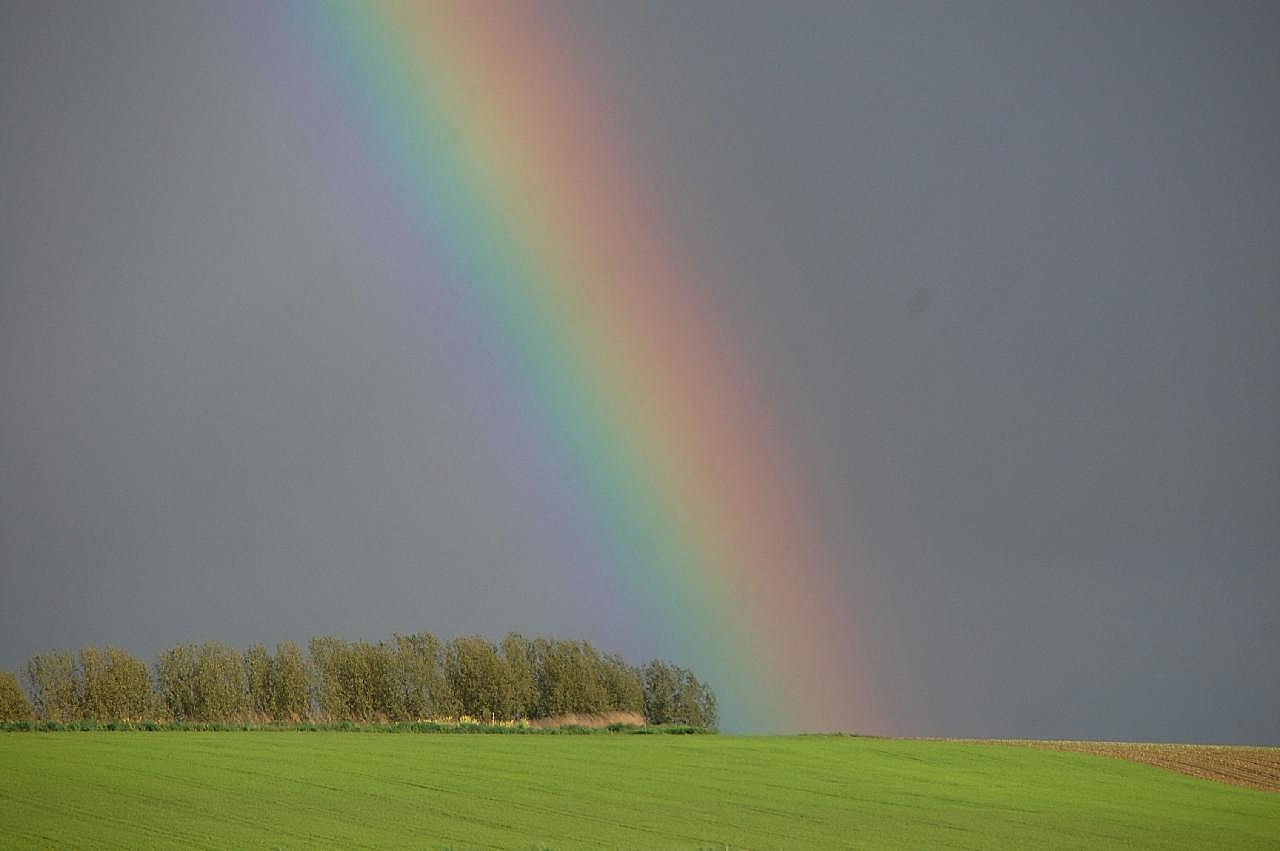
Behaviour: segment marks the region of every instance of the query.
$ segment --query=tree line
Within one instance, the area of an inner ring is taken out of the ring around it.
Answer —
[[[262,722],[349,721],[367,723],[470,718],[485,722],[514,721],[616,712],[641,714],[647,723],[716,728],[719,715],[714,692],[688,669],[658,659],[637,667],[584,641],[525,637],[512,632],[495,644],[483,636],[463,636],[444,641],[426,632],[395,636],[388,642],[352,642],[330,635],[311,638],[305,651],[294,642],[279,642],[273,650],[259,643],[242,652],[222,643],[181,644],[162,651],[151,666],[118,647],[86,647],[76,652],[52,651],[32,656],[21,668],[25,694],[12,672],[0,672],[0,721],[157,720],[180,722]]]

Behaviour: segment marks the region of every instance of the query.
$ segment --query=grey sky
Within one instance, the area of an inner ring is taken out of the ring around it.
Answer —
[[[900,733],[1280,743],[1280,118],[1280,14],[1274,4],[661,4],[582,5],[556,14],[585,66],[601,68],[671,228],[715,255],[719,274],[697,284],[759,365],[793,445],[819,487],[821,522],[849,558],[877,640],[875,681]],[[271,641],[328,632],[378,639],[398,630],[573,633],[633,657],[663,652],[622,607],[603,609],[541,525],[494,435],[475,434],[472,424],[503,415],[503,387],[460,387],[445,346],[424,340],[368,281],[397,276],[370,224],[327,182],[325,155],[286,103],[287,37],[246,25],[249,6],[229,12],[193,4],[0,4],[0,668],[47,648],[113,641],[144,655],[181,640]]]

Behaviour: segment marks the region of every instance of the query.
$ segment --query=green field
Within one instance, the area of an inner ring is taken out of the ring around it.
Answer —
[[[1280,795],[1221,785],[1109,758],[1002,746],[837,737],[396,735],[292,732],[220,733],[0,733],[0,847],[265,847],[617,847],[1080,846],[1280,847]]]

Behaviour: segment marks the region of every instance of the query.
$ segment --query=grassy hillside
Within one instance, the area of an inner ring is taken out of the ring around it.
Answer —
[[[641,847],[1022,846],[1136,845],[1198,847],[1275,847],[1280,838],[1280,795],[1226,786],[1099,756],[977,744],[818,737],[640,736],[467,736],[318,733],[0,733],[0,846],[211,846]]]

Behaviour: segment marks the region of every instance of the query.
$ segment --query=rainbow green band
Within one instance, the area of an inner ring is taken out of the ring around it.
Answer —
[[[529,451],[552,453],[569,482],[577,515],[604,543],[599,564],[583,564],[579,570],[606,574],[607,586],[718,690],[728,726],[740,729],[866,728],[878,721],[861,671],[870,648],[863,646],[840,584],[846,561],[823,553],[803,499],[807,489],[786,459],[785,444],[739,372],[743,364],[686,283],[700,265],[662,226],[618,132],[610,129],[610,106],[574,63],[571,44],[560,43],[527,4],[332,2],[291,7],[291,20],[301,21],[366,151],[398,193],[439,263],[466,285],[463,297],[483,320],[486,342],[537,411]]]

